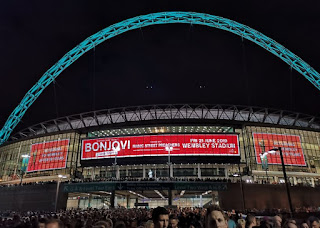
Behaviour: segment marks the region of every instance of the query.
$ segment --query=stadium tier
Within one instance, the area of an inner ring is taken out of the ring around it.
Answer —
[[[292,204],[296,207],[320,205],[318,190],[320,183],[320,122],[319,118],[302,114],[262,108],[225,105],[153,105],[102,110],[55,119],[32,126],[13,135],[10,140],[0,147],[0,191],[1,209],[44,209],[96,207],[97,208],[122,206],[126,207],[145,206],[152,207],[164,205],[190,207],[219,204],[225,208],[265,208],[266,204],[270,208],[289,208],[286,194],[284,173],[291,187]],[[22,199],[23,203],[16,203]]]

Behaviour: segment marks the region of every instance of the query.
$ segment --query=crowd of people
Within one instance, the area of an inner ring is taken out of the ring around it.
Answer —
[[[55,213],[51,212],[28,212],[20,213],[9,211],[0,213],[0,227],[7,228],[11,227],[16,228],[168,228],[260,228],[320,228],[320,222],[318,217],[314,216],[319,214],[309,214],[293,218],[287,213],[268,215],[263,216],[252,213],[244,214],[233,211],[223,211],[217,206],[211,206],[208,208],[170,208],[158,207],[154,209],[141,208],[125,209],[127,208],[107,209],[94,209],[90,208],[85,210],[75,209],[63,211],[62,210]]]
[[[232,183],[240,183],[240,182],[239,178],[208,178],[210,177],[204,178],[196,178],[178,177],[174,177],[144,178],[125,177],[121,178],[112,178],[98,177],[94,179],[90,178],[75,178],[67,180],[64,180],[64,182],[71,183],[76,183],[99,182],[132,182],[130,181],[135,182],[141,181],[152,182],[154,181],[159,182],[178,182],[182,181],[195,182],[199,181],[204,182],[209,182]],[[23,185],[37,185],[57,183],[56,179],[49,181],[28,182],[24,182],[17,184],[0,184],[0,187],[7,187]],[[278,183],[274,182],[272,183],[261,181],[263,182],[253,181],[248,181],[250,182],[245,182],[243,183],[258,184],[274,184],[272,185],[280,184],[284,184],[282,183]],[[320,187],[317,185],[315,185],[315,187]],[[297,186],[303,186],[301,184]]]
[[[219,182],[232,182],[232,180],[231,179],[221,178],[197,178],[177,177],[168,177],[148,178],[137,178],[131,177],[115,178],[111,178],[100,177],[93,179],[89,178],[79,179],[74,179],[71,181],[72,183],[77,182],[101,182],[108,181],[106,182],[119,181],[170,181],[192,181]]]

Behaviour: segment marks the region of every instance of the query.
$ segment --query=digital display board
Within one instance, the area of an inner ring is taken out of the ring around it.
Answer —
[[[150,135],[138,136],[116,137],[111,137],[91,139],[83,139],[82,144],[81,159],[84,160],[109,158],[113,158],[116,156],[120,158],[131,157],[156,156],[168,156],[170,152],[170,156],[239,156],[240,154],[239,150],[238,135],[232,134],[172,134],[168,135]]]
[[[30,155],[28,163],[27,172],[39,171],[44,170],[61,169],[66,167],[69,143],[69,139],[64,139],[62,140],[50,141],[41,143],[33,144],[32,143],[31,148]]]
[[[306,166],[305,160],[301,143],[300,136],[294,135],[277,134],[261,133],[253,133],[254,144],[255,150],[256,159],[258,164],[261,164],[261,160],[260,155],[261,154],[275,148],[281,147],[282,152],[285,165],[289,165]],[[271,154],[267,154],[268,164],[276,164],[281,165],[281,161],[280,152],[276,150],[276,153]]]

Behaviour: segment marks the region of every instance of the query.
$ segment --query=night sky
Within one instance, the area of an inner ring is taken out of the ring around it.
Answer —
[[[128,32],[106,41],[87,53],[68,68],[58,77],[55,85],[51,84],[30,108],[16,129],[21,129],[40,122],[63,116],[107,108],[154,104],[203,104],[225,104],[248,105],[287,110],[320,116],[320,91],[302,76],[281,60],[257,45],[228,32],[203,26],[182,24],[170,24],[168,25],[156,25]],[[1,127],[28,90],[35,84],[46,71],[66,53],[89,36],[110,25],[135,16],[164,11],[189,11],[206,13],[223,17],[242,23],[263,33],[286,47],[313,67],[316,71],[320,72],[320,1],[213,1],[85,1],[81,0],[73,1],[1,1],[0,12],[0,98],[0,123]]]

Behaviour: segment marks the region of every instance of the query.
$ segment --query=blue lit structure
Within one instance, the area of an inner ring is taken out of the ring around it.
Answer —
[[[60,60],[44,73],[37,83],[29,90],[19,104],[10,115],[0,132],[0,145],[6,142],[13,130],[20,121],[27,110],[40,95],[45,88],[51,83],[68,67],[80,57],[87,52],[104,41],[128,31],[152,25],[161,24],[180,23],[204,25],[220,29],[234,33],[257,44],[281,59],[301,74],[308,80],[320,91],[320,76],[318,72],[296,55],[277,42],[257,31],[247,26],[232,20],[208,14],[191,12],[160,12],[157,13],[134,17],[112,25],[94,34],[86,39],[63,56]]]

